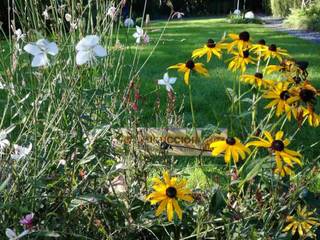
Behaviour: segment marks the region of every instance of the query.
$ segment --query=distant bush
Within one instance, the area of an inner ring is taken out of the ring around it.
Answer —
[[[320,31],[320,17],[319,19],[320,13],[320,3],[312,4],[309,8],[305,9],[293,9],[285,22],[285,25],[292,28],[303,29],[309,30]]]
[[[301,7],[301,0],[271,0],[271,8],[273,16],[281,17],[285,17],[289,15],[290,13],[290,9]]]
[[[262,20],[257,18],[249,19],[248,19],[234,15],[235,14],[230,14],[228,17],[228,19],[229,23],[234,24],[262,24],[263,22]]]

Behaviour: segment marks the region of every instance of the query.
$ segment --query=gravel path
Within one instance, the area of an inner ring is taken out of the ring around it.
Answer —
[[[285,32],[296,37],[306,40],[312,41],[312,42],[320,44],[320,32],[316,32],[305,30],[299,30],[287,28],[283,25],[283,19],[279,19],[270,17],[263,17],[261,18],[265,23],[264,27],[265,26],[271,28],[278,31]]]

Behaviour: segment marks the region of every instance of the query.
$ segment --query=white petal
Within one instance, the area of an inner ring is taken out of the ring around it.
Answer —
[[[90,61],[91,61],[91,55],[89,51],[79,51],[76,56],[76,61],[77,65],[82,65]]]
[[[166,72],[163,77],[163,79],[167,82],[169,82],[169,77],[168,72]]]
[[[175,83],[177,79],[178,78],[171,78],[170,77],[169,82],[171,85]]]
[[[133,34],[133,37],[136,38],[140,38],[141,37],[137,32]]]
[[[41,49],[36,45],[31,43],[32,44],[27,44],[23,49],[30,54],[34,55],[34,56],[42,53]]]
[[[100,57],[104,57],[107,56],[107,52],[101,45],[97,45],[93,50],[96,56]]]
[[[137,26],[136,27],[136,31],[140,36],[143,35],[143,29],[141,27]]]
[[[47,54],[40,53],[42,54],[39,54],[35,56],[34,57],[31,64],[32,67],[38,67],[48,65],[49,61],[46,55]]]
[[[171,85],[167,84],[166,87],[166,89],[169,93],[172,89],[173,92],[173,89]]]
[[[139,36],[136,40],[136,43],[139,44],[141,43],[141,38]]]
[[[76,47],[76,50],[79,51],[88,50],[88,49],[93,47],[99,43],[100,39],[98,36],[94,35],[89,35],[84,38],[80,40]]]
[[[18,235],[16,239],[19,239],[29,234],[30,231],[29,230],[25,230],[20,234]]]
[[[166,85],[165,81],[161,79],[162,80],[158,80],[158,84],[161,85]]]
[[[53,42],[52,42],[48,44],[47,47],[47,53],[54,56],[58,54],[59,50],[57,44]]]
[[[9,239],[13,239],[17,237],[16,233],[11,229],[7,228],[6,231],[6,235]]]

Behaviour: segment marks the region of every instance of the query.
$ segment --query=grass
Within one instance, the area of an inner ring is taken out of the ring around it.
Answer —
[[[224,19],[198,19],[194,20],[175,21],[170,23],[155,53],[150,59],[141,73],[141,93],[147,95],[143,104],[142,120],[141,125],[148,127],[155,126],[161,126],[161,123],[157,122],[155,116],[160,113],[153,108],[159,95],[163,110],[166,103],[166,92],[164,88],[157,91],[156,80],[161,78],[166,71],[168,66],[188,60],[191,56],[192,50],[202,46],[209,37],[218,40],[222,37],[224,33],[238,33],[244,30],[249,31],[254,41],[264,38],[269,44],[274,43],[283,48],[287,49],[295,59],[309,61],[310,65],[309,70],[310,81],[317,86],[320,87],[320,75],[318,68],[320,57],[317,53],[319,45],[303,40],[297,38],[281,32],[276,32],[260,25],[252,24],[240,24],[234,25],[230,24]],[[235,79],[235,75],[227,70],[227,65],[224,61],[229,57],[224,57],[222,61],[215,59],[206,65],[210,73],[210,78],[205,78],[197,76],[192,76],[193,95],[193,99],[197,123],[198,127],[204,127],[210,124],[230,129],[231,125],[230,116],[228,112],[230,105],[230,101],[226,93],[226,88],[232,88]],[[316,128],[311,128],[305,125],[296,136],[296,139],[303,139],[297,147],[302,148],[309,157],[316,157],[320,154],[320,150],[312,152],[308,152],[308,147],[319,139],[320,130]],[[178,103],[184,102],[184,119],[186,123],[192,122],[188,96],[188,88],[184,85],[182,76],[173,71],[169,71],[170,75],[174,76],[178,76],[178,80],[174,87]],[[160,21],[156,21],[148,28],[152,39],[158,39],[160,28],[164,27],[165,22]],[[146,46],[142,52],[141,61],[143,61],[153,46]],[[259,111],[258,118],[264,117],[265,112],[263,108],[266,102],[262,102],[259,106]],[[293,122],[285,129],[291,133],[295,131],[298,126]],[[250,119],[244,118],[240,124],[245,124]],[[237,131],[239,135],[244,134],[238,126]],[[147,94],[154,91],[158,94]],[[244,104],[244,110],[249,106]],[[151,32],[156,30],[156,34]]]

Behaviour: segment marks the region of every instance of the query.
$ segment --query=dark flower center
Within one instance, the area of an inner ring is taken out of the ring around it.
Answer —
[[[266,45],[266,41],[263,39],[262,39],[258,41],[258,44],[262,45]]]
[[[214,48],[216,45],[214,40],[213,39],[209,39],[208,38],[207,47],[212,48]]]
[[[277,46],[274,44],[272,44],[269,46],[269,50],[275,52],[277,51]]]
[[[195,66],[195,65],[194,61],[190,60],[188,62],[187,60],[186,67],[192,70]]]
[[[254,76],[257,78],[262,79],[263,79],[263,74],[258,72],[256,73],[255,74]]]
[[[226,139],[226,143],[229,145],[231,145],[231,146],[236,144],[236,142],[235,138],[231,137],[229,137]]]
[[[309,89],[302,89],[299,94],[300,98],[305,102],[313,102],[315,99],[316,101],[315,97],[316,93],[313,91]]]
[[[171,198],[175,198],[177,194],[177,192],[176,188],[172,187],[168,187],[166,190],[166,193],[167,197]]]
[[[249,51],[247,50],[245,51],[243,51],[243,56],[244,58],[248,58],[249,56]]]
[[[304,61],[299,61],[295,63],[297,64],[296,65],[303,71],[306,71],[307,67],[308,69],[309,63],[310,62]]]
[[[248,42],[250,38],[250,36],[249,32],[245,31],[243,33],[242,31],[239,35],[239,39],[243,41]]]
[[[290,98],[290,93],[287,91],[282,91],[280,94],[280,98],[285,101]]]
[[[296,77],[293,77],[294,82],[297,84],[301,83],[302,79],[298,76],[294,76]]]
[[[272,150],[279,151],[283,151],[285,146],[284,147],[284,143],[280,140],[277,140],[273,141],[271,146]]]

